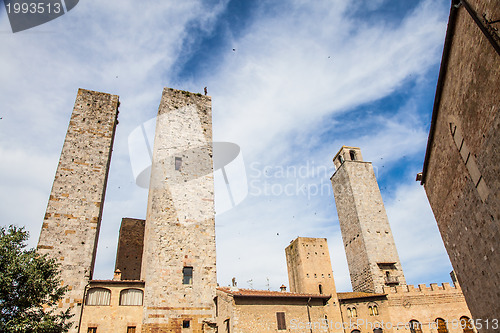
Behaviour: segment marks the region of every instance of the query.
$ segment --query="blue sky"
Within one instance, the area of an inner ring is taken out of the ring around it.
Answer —
[[[147,191],[137,186],[131,169],[127,138],[134,129],[155,116],[164,86],[201,93],[206,85],[213,102],[214,141],[229,141],[240,145],[251,193],[236,208],[216,215],[218,282],[226,286],[234,275],[241,287],[267,288],[276,289],[282,284],[288,285],[284,249],[296,236],[327,237],[338,291],[350,291],[350,283],[329,176],[334,172],[332,158],[342,145],[361,146],[364,160],[373,162],[408,284],[449,282],[451,267],[422,187],[414,179],[422,167],[449,7],[448,0],[432,1],[379,0],[367,1],[330,0],[308,1],[146,1],[139,4],[132,0],[110,1],[85,0],[59,19],[13,35],[4,11],[0,9],[0,118],[0,220],[2,224],[26,225],[31,234],[30,245],[36,245],[64,137],[78,87],[120,95],[121,105],[100,236],[95,279],[112,278],[120,218],[125,217],[145,218]],[[276,171],[292,167],[315,171],[320,175],[275,174],[271,177],[260,175],[263,170]],[[266,188],[287,186],[298,189],[294,195],[265,193]]]

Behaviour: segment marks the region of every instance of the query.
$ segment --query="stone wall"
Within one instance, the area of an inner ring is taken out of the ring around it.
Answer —
[[[291,292],[315,294],[320,294],[331,295],[331,298],[328,300],[324,310],[330,320],[337,322],[341,321],[340,309],[338,300],[327,242],[326,238],[312,238],[298,237],[285,249],[290,287]]]
[[[137,282],[113,281],[92,281],[89,288],[103,288],[107,289],[111,292],[110,305],[84,305],[82,316],[81,327],[80,333],[84,333],[88,332],[88,328],[97,328],[97,332],[109,332],[126,333],[128,327],[135,327],[135,332],[140,333],[142,329],[142,323],[143,309],[142,305],[120,305],[120,292],[129,288],[144,290],[144,283]]]
[[[200,332],[205,329],[210,321],[214,321],[214,302],[216,283],[215,229],[214,214],[214,186],[213,181],[211,101],[209,97],[168,88],[164,88],[157,119],[145,231],[144,249],[142,267],[142,279],[146,282],[144,306],[144,332]],[[187,284],[183,283],[183,271],[186,266],[193,269],[192,282]],[[190,321],[190,330],[182,329],[183,321]]]
[[[483,321],[498,318],[500,311],[500,230],[500,96],[499,91],[500,57],[465,8],[456,8],[452,7],[447,37],[450,42],[449,53],[443,57],[440,79],[442,86],[441,94],[437,93],[436,100],[441,100],[434,110],[435,119],[426,157],[427,167],[424,171],[424,186],[451,261],[474,318]],[[483,13],[488,20],[500,18],[500,3],[496,0],[468,0],[481,22],[485,24]],[[481,332],[496,332],[491,326]]]
[[[464,316],[471,319],[471,315],[459,286],[451,287],[448,283],[444,283],[440,286],[437,284],[432,284],[428,287],[422,284],[417,287],[412,285],[393,287],[384,287],[384,293],[387,293],[388,305],[388,309],[390,313],[390,321],[393,327],[393,332],[410,332],[409,328],[404,326],[412,320],[417,320],[422,326],[422,333],[433,333],[437,332],[437,326],[436,321],[439,317],[447,322],[447,328],[449,333],[464,333],[459,319]]]
[[[228,321],[230,325],[230,333],[237,333],[272,332],[296,332],[300,333],[323,332],[342,332],[342,330],[330,330],[326,329],[325,319],[329,319],[326,307],[321,299],[274,297],[264,297],[260,298],[246,297],[233,297],[222,292],[218,291],[218,299],[223,300],[219,305],[218,332],[223,333],[227,332],[226,327]],[[286,329],[278,331],[277,312],[283,312],[285,316]],[[310,322],[316,325],[311,328],[308,326]]]
[[[119,269],[121,273],[121,280],[140,280],[144,239],[145,220],[129,218],[123,218],[120,229],[117,251],[115,270]]]
[[[343,146],[334,159],[337,169],[331,179],[332,183],[340,226],[350,273],[353,291],[374,292],[381,292],[383,287],[387,283],[406,284],[405,279],[380,192],[371,163],[362,161],[359,148]],[[351,150],[353,153],[354,160],[351,160]],[[389,271],[389,278],[385,275]],[[343,155],[343,159],[338,158]]]
[[[61,275],[62,283],[68,286],[69,290],[59,304],[60,309],[72,308],[74,325],[71,332],[76,332],[81,310],[84,288],[92,276],[103,205],[114,136],[118,113],[119,96],[79,89],[60,158],[49,200],[37,248],[39,252],[56,258],[61,265]]]

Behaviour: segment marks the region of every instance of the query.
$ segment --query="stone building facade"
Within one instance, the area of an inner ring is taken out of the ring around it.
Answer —
[[[417,178],[423,184],[450,259],[474,317],[483,322],[482,332],[497,332],[498,328],[486,323],[498,320],[500,309],[500,167],[500,33],[500,2],[496,0],[461,0],[452,3],[435,98],[434,106],[423,171]]]
[[[97,92],[79,89],[60,158],[45,215],[37,248],[39,252],[57,259],[61,266],[61,282],[70,288],[58,306],[62,309],[71,308],[76,322],[80,321],[81,309],[85,287],[92,278],[104,198],[117,119],[119,102],[118,96]],[[72,332],[78,332],[73,327]]]
[[[140,333],[232,332],[237,333],[270,332],[321,332],[342,333],[379,332],[445,333],[474,332],[460,327],[460,320],[472,318],[458,283],[453,287],[447,284],[415,287],[406,284],[371,163],[363,161],[360,148],[342,147],[333,160],[338,169],[332,177],[340,224],[349,264],[354,292],[337,292],[326,238],[296,238],[285,250],[291,291],[268,291],[240,289],[236,287],[217,287],[216,275],[213,172],[211,136],[211,102],[209,97],[165,87],[158,112],[146,220],[124,218],[121,225],[113,280],[92,280],[92,272],[118,106],[118,96],[83,90],[79,90],[42,229],[38,249],[56,258],[62,263],[63,283],[69,285],[70,291],[60,303],[59,308],[71,308],[75,315],[72,332],[89,333],[115,332]],[[387,277],[397,277],[397,283]]]
[[[360,149],[355,147],[349,147],[343,146],[333,159],[337,170],[331,178],[338,216],[352,283],[354,291],[371,292],[382,292],[383,287],[387,285],[397,286],[406,284],[404,276],[392,233],[380,192],[371,163],[363,161]]]

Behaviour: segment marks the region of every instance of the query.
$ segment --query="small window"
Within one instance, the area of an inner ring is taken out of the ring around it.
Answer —
[[[92,288],[88,290],[86,300],[86,304],[84,305],[93,306],[109,306],[110,304],[110,300],[111,292],[109,289],[101,288]]]
[[[349,151],[351,152],[349,152],[351,160],[354,161],[356,160],[356,156],[355,151],[351,150]]]
[[[378,307],[375,305],[373,307],[373,315],[375,316],[379,315]]]
[[[410,332],[413,333],[422,333],[421,324],[416,320],[411,320],[409,323],[410,328]]]
[[[350,332],[352,333],[360,333],[360,330],[356,329],[355,329]]]
[[[87,333],[97,333],[97,327],[89,327],[87,331]]]
[[[474,332],[472,320],[469,318],[465,316],[463,316],[460,318],[460,322],[461,328],[462,328],[464,333],[472,333]]]
[[[355,307],[354,306],[351,310],[352,317],[357,317],[357,311]]]
[[[381,328],[374,328],[373,331],[373,333],[383,333],[383,329]]]
[[[323,294],[323,289],[321,284],[319,284],[319,294]]]
[[[277,329],[280,330],[286,330],[285,312],[278,312],[276,313],[277,321]]]
[[[122,306],[138,306],[142,305],[143,301],[143,291],[138,289],[125,289],[120,292],[120,298],[119,305]]]
[[[183,270],[183,284],[187,285],[191,285],[192,284],[193,274],[193,267],[184,267]]]
[[[182,327],[185,328],[190,328],[190,321],[188,320],[183,320],[183,322]]]
[[[230,319],[227,319],[224,321],[225,331],[224,333],[230,333]]]
[[[180,157],[175,157],[175,170],[181,170],[182,162],[182,158]]]
[[[437,326],[437,332],[440,333],[448,333],[447,325],[446,324],[445,320],[441,318],[437,318],[436,320]]]
[[[369,311],[369,315],[371,316],[375,315],[373,313],[373,307],[371,306],[368,307]]]
[[[341,164],[344,163],[344,157],[341,155],[339,155],[338,159]]]
[[[127,333],[136,333],[136,327],[134,326],[128,326],[127,329]]]

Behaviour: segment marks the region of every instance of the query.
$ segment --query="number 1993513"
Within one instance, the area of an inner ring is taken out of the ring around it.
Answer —
[[[18,13],[27,14],[27,13],[34,14],[60,14],[63,10],[61,3],[45,3],[41,2],[33,3],[35,2],[30,3],[24,2],[22,3],[16,2],[12,3],[6,3],[7,14],[20,14]]]

